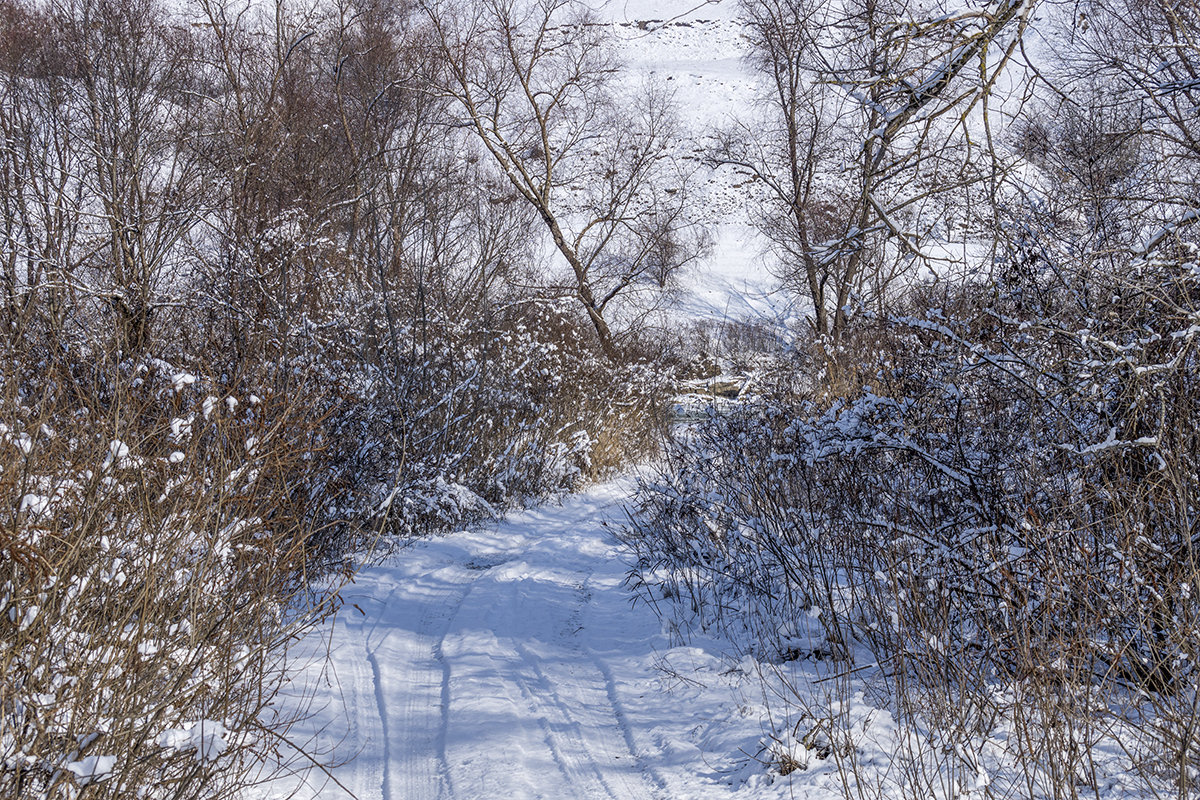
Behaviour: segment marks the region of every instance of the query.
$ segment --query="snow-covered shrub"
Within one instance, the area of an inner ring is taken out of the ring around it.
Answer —
[[[656,443],[669,386],[665,372],[651,362],[612,363],[592,345],[588,330],[567,309],[531,301],[517,313],[484,327],[469,319],[439,319],[405,327],[377,364],[342,365],[326,379],[339,390],[326,396],[327,415],[321,436],[332,479],[346,489],[328,495],[340,505],[328,517],[353,520],[373,530],[379,523],[400,534],[437,530],[494,515],[497,511],[571,489],[649,451]]]
[[[780,658],[869,658],[883,669],[899,717],[944,711],[967,736],[982,735],[999,718],[1018,720],[1010,751],[1036,794],[1055,795],[1088,771],[1089,744],[1101,735],[1120,735],[1129,749],[1127,767],[1153,782],[1167,775],[1181,791],[1193,791],[1200,757],[1197,722],[1200,640],[1200,541],[1197,518],[1200,452],[1200,267],[1186,248],[1173,260],[1131,262],[1118,273],[1089,269],[1046,269],[990,287],[914,292],[908,312],[879,321],[846,346],[834,388],[764,399],[736,415],[714,416],[676,437],[661,477],[643,483],[627,538],[640,557],[631,579],[644,590],[685,600],[700,619],[742,634],[751,647]]]
[[[308,512],[306,444],[312,423],[300,401],[224,390],[218,383],[154,359],[112,363],[77,361],[64,353],[64,363],[45,365],[36,381],[20,380],[36,355],[27,351],[21,363],[8,362],[0,402],[0,475],[7,499],[0,508],[0,726],[0,796],[18,798],[232,797],[249,780],[247,770],[275,751],[292,720],[280,717],[271,702],[288,678],[288,643],[329,610],[327,597],[311,588],[313,520]]]

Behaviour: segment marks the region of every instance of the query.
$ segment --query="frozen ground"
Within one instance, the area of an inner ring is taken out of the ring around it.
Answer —
[[[528,798],[653,798],[788,797],[791,780],[780,778],[772,788],[767,767],[751,759],[763,734],[756,703],[743,700],[741,690],[757,693],[754,669],[726,660],[717,641],[678,646],[647,605],[631,606],[631,595],[621,585],[627,566],[604,523],[619,519],[632,485],[626,480],[598,486],[561,504],[518,514],[491,527],[414,543],[363,573],[344,592],[345,606],[328,631],[333,656],[326,669],[314,668],[307,679],[318,691],[312,715],[292,735],[343,764],[329,776],[313,771],[299,797],[399,800],[524,800]],[[829,797],[832,775],[809,772],[804,785]],[[289,779],[263,787],[262,797],[285,797],[297,781]]]

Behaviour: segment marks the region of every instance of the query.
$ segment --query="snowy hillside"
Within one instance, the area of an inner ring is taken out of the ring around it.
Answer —
[[[680,319],[741,320],[772,322],[795,321],[794,299],[779,291],[779,281],[771,275],[763,240],[747,221],[748,174],[732,167],[712,168],[701,163],[702,154],[712,145],[714,131],[751,114],[752,99],[765,89],[746,67],[747,43],[735,0],[714,0],[705,3],[643,0],[612,2],[598,8],[598,16],[613,25],[618,53],[633,75],[625,80],[634,86],[647,78],[667,88],[673,96],[685,133],[677,148],[682,159],[692,159],[697,171],[692,189],[714,243],[711,253],[681,276],[682,291],[668,313]]]

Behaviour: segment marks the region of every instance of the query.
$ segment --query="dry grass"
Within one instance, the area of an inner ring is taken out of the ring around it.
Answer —
[[[0,473],[8,499],[0,513],[4,553],[0,583],[0,797],[234,797],[251,765],[277,750],[293,720],[275,716],[272,700],[288,678],[288,643],[330,610],[330,596],[310,589],[305,443],[311,423],[302,405],[224,392],[212,381],[185,377],[159,363],[46,374],[42,382],[24,385],[10,376],[0,398]]]

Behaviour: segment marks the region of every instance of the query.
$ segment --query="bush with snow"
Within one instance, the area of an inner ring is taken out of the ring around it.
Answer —
[[[191,388],[161,363],[127,362],[110,371],[76,365],[69,385],[63,372],[49,371],[38,384],[23,384],[10,372],[0,395],[0,415],[11,434],[0,446],[0,472],[12,497],[23,498],[0,509],[0,790],[4,797],[70,797],[85,789],[88,797],[220,797],[238,788],[248,767],[274,751],[291,720],[278,717],[271,700],[288,679],[288,642],[329,611],[329,597],[309,589],[313,559],[312,516],[285,488],[303,486],[311,468],[302,445],[310,423],[297,404],[222,402],[205,417],[203,406],[210,393],[236,398],[208,380]],[[32,446],[22,449],[18,431],[28,434]]]
[[[1200,428],[1200,273],[1193,251],[1184,247],[1174,259],[1132,262],[1119,275],[1084,269],[1049,269],[996,287],[914,292],[911,310],[863,327],[837,367],[839,382],[808,392],[777,393],[732,415],[711,415],[674,439],[663,475],[642,484],[626,539],[639,556],[631,581],[645,593],[673,597],[682,616],[732,632],[748,648],[774,660],[808,659],[879,680],[878,690],[898,716],[966,743],[1007,724],[1009,769],[1033,794],[1052,796],[1082,775],[1093,785],[1113,762],[1154,790],[1193,791],[1200,758],[1197,709],[1200,649],[1200,543],[1196,521]],[[1119,743],[1128,754],[1100,757],[1096,742]]]
[[[397,331],[398,348],[383,351],[381,364],[350,365],[338,358],[315,358],[312,369],[337,390],[323,397],[322,462],[328,465],[333,505],[326,511],[329,519],[352,520],[355,527],[404,535],[439,530],[494,516],[500,511],[572,489],[652,450],[664,419],[670,378],[654,361],[633,359],[626,363],[612,363],[596,350],[585,322],[561,305],[527,302],[486,328],[473,319],[438,318]]]

